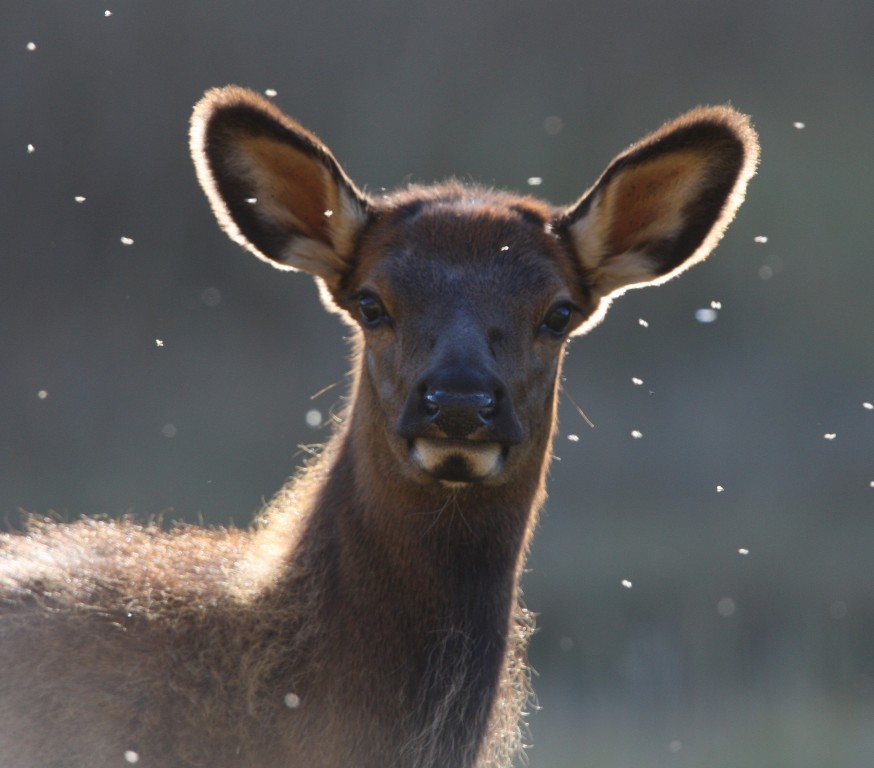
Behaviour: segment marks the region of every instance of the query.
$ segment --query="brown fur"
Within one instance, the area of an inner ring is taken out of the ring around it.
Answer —
[[[141,525],[128,520],[32,521],[26,532],[0,539],[0,641],[5,665],[0,681],[0,763],[6,768],[144,766],[434,768],[509,765],[520,746],[520,717],[529,691],[524,653],[531,622],[517,595],[520,572],[544,494],[561,362],[567,339],[598,321],[612,297],[629,287],[663,281],[710,252],[740,203],[758,157],[755,136],[746,119],[726,107],[695,110],[619,156],[581,201],[561,210],[528,198],[453,183],[404,191],[377,201],[361,193],[318,140],[254,93],[232,87],[208,93],[194,113],[191,145],[200,180],[222,225],[233,239],[277,266],[308,271],[320,280],[327,304],[355,326],[354,375],[348,410],[321,456],[278,493],[249,531]]]

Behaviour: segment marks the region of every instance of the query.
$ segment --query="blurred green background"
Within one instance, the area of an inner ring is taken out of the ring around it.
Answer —
[[[149,515],[243,525],[327,431],[307,426],[341,402],[346,366],[345,327],[323,311],[308,277],[274,271],[229,242],[214,223],[188,160],[186,133],[190,108],[208,87],[232,83],[276,91],[275,102],[324,138],[354,179],[371,190],[455,176],[571,202],[594,180],[613,154],[672,116],[700,103],[730,102],[753,117],[762,139],[763,163],[736,221],[711,259],[673,283],[619,299],[604,324],[571,346],[549,500],[525,575],[526,602],[541,616],[531,650],[540,709],[531,713],[532,768],[731,767],[866,768],[874,764],[874,408],[874,253],[874,4],[810,0],[489,2],[382,0],[152,2],[4,0],[0,14],[0,366],[0,510],[11,525],[18,511]],[[695,318],[720,301],[715,323]],[[576,413],[570,397],[593,419],[593,430]]]

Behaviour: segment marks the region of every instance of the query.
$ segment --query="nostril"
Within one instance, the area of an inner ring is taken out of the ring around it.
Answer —
[[[428,393],[424,395],[424,409],[429,416],[436,416],[440,411],[439,397],[434,393]]]
[[[497,406],[495,398],[488,395],[484,395],[479,407],[478,414],[483,420],[487,420],[494,416]]]

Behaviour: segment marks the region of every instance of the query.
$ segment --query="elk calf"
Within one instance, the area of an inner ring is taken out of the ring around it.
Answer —
[[[663,282],[709,254],[736,212],[757,162],[757,139],[746,118],[727,107],[696,108],[618,156],[579,201],[560,209],[531,198],[455,183],[410,188],[385,196],[371,196],[358,189],[320,141],[255,93],[231,87],[209,92],[194,110],[190,140],[197,174],[221,226],[233,240],[278,268],[308,272],[318,280],[326,304],[355,328],[354,374],[348,409],[321,456],[277,494],[250,531],[173,528],[89,519],[67,524],[32,521],[24,534],[4,536],[0,553],[0,637],[4,663],[0,683],[0,762],[6,768],[106,768],[132,762],[148,767],[458,768],[508,765],[519,746],[519,718],[527,693],[524,653],[530,623],[517,601],[521,568],[544,494],[562,356],[568,340],[599,322],[612,298],[631,287]]]

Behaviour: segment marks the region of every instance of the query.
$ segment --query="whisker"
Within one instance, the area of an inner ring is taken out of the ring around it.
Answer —
[[[594,429],[595,427],[594,423],[593,423],[582,409],[568,392],[564,392],[581,417],[590,428]]]
[[[309,396],[309,400],[314,400],[335,387],[340,383],[340,381],[336,381],[322,388],[313,394]]]

